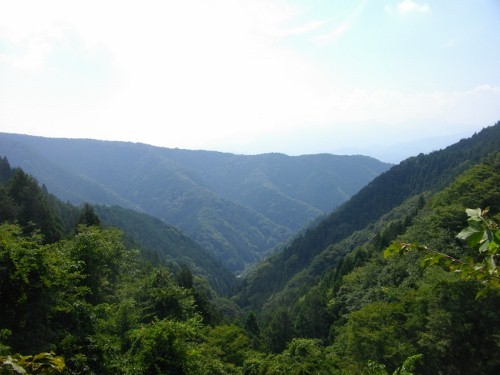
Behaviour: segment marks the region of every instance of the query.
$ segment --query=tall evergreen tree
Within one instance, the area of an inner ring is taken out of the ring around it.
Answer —
[[[95,212],[93,207],[88,203],[84,203],[78,221],[78,225],[95,226],[101,226],[101,222],[99,218]]]

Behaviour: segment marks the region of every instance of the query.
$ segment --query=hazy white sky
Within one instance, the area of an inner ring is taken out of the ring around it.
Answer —
[[[217,150],[243,153],[280,152],[296,154],[353,150],[368,154],[377,148],[387,148],[392,144],[419,139],[472,133],[500,120],[500,0],[412,0],[346,1],[334,0],[210,0],[142,1],[0,0],[0,131],[57,137],[78,137],[141,142],[168,147]]]

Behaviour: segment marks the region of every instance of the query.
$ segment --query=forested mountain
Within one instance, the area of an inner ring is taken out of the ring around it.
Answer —
[[[131,247],[135,246],[149,253],[158,262],[162,262],[168,265],[172,269],[177,269],[187,265],[195,275],[200,275],[207,279],[214,290],[223,295],[229,295],[233,290],[236,281],[234,275],[226,268],[210,253],[177,229],[164,223],[159,219],[146,214],[116,206],[104,206],[98,205],[93,207],[95,212],[105,226],[117,227],[123,231],[126,237],[125,239]]]
[[[261,262],[246,278],[242,290],[236,299],[248,311],[255,311],[259,317],[260,339],[268,349],[277,354],[272,360],[283,362],[275,367],[270,362],[260,361],[257,367],[268,370],[288,364],[290,373],[385,374],[400,371],[402,362],[409,373],[424,374],[495,374],[500,370],[498,336],[500,329],[498,310],[500,303],[498,255],[500,242],[500,123],[442,151],[410,158],[377,178],[317,226],[298,238],[281,253]],[[418,249],[429,249],[426,253],[413,252],[403,257],[383,258],[382,253],[393,242],[406,244],[419,243]],[[470,219],[466,233],[475,233],[476,240],[465,242],[455,237],[467,224],[467,207],[488,209],[487,218]],[[491,255],[479,256],[477,242],[487,244]],[[475,263],[480,258],[486,263]],[[486,292],[486,297],[477,297]]]
[[[265,260],[248,276],[241,294],[241,303],[259,307],[274,294],[285,288],[295,290],[297,284],[304,288],[304,281],[318,280],[326,270],[337,265],[343,255],[353,249],[357,244],[342,247],[334,252],[328,252],[330,246],[339,243],[356,232],[374,224],[383,216],[410,198],[426,192],[435,192],[448,184],[459,174],[490,153],[500,150],[500,122],[483,130],[469,139],[465,139],[440,151],[436,151],[426,155],[422,154],[408,159],[393,167],[376,178],[314,228],[294,240],[284,251]],[[300,282],[295,281],[299,278]]]
[[[182,265],[189,266],[194,274],[202,276],[210,283],[210,287],[222,294],[228,294],[234,286],[235,278],[229,271],[208,252],[195,242],[173,227],[169,226],[157,218],[128,209],[117,206],[94,206],[93,209],[104,226],[120,228],[126,236],[127,245],[131,248],[141,248],[144,257],[157,264],[161,263],[168,264],[172,270],[179,269]],[[47,191],[45,186],[40,187],[35,179],[18,168],[12,169],[6,157],[0,159],[0,221],[9,221],[16,222],[28,230],[31,225],[39,230],[46,242],[53,242],[73,235],[77,226],[81,212],[81,208],[61,201]]]
[[[188,254],[183,247],[187,238],[167,239],[177,231],[142,214],[128,215],[129,210],[118,207],[89,206],[76,207],[58,201],[24,171],[10,168],[5,157],[0,163],[0,361],[1,373],[22,373],[21,366],[30,373],[69,374],[243,374],[247,375],[362,374],[498,374],[500,370],[499,350],[500,324],[500,266],[500,123],[442,151],[410,158],[375,179],[345,204],[296,239],[282,251],[263,261],[244,281],[240,293],[232,298],[244,308],[240,309],[230,301],[205,293],[202,275],[193,277],[190,267],[205,266],[196,262],[170,268],[152,262],[147,252],[143,258],[127,244],[142,243],[153,252],[163,240],[171,253]],[[104,221],[119,223],[128,233],[125,237],[116,229],[101,225]],[[170,231],[164,239],[157,232]]]
[[[5,155],[13,166],[19,166],[34,176],[59,198],[78,204],[85,201],[136,209],[157,217],[182,230],[208,250],[233,271],[241,270],[247,265],[255,262],[270,249],[290,236],[320,214],[328,212],[346,200],[372,179],[391,166],[368,157],[354,156],[315,155],[295,157],[278,154],[247,156],[204,151],[192,151],[161,148],[140,144],[86,140],[55,139],[8,134],[0,134],[0,152]]]
[[[285,349],[287,342],[308,337],[309,350],[315,350],[314,342],[327,343],[322,361],[331,361],[329,369],[333,373],[357,374],[362,373],[392,373],[405,361],[414,362],[416,374],[495,374],[500,370],[498,336],[500,329],[500,317],[497,312],[500,301],[498,254],[483,259],[493,263],[486,267],[477,260],[481,258],[477,243],[483,237],[491,249],[492,254],[497,254],[500,246],[500,153],[496,152],[459,175],[444,189],[411,198],[381,217],[371,225],[330,246],[317,257],[311,266],[324,272],[312,282],[305,277],[297,277],[281,292],[268,301],[262,320],[263,339],[277,353]],[[469,231],[479,227],[477,240],[465,242],[455,237],[467,224],[466,207],[489,207],[489,212],[479,221],[469,219]],[[418,243],[429,252],[411,252],[404,256],[382,257],[383,250],[392,242],[399,243]],[[467,271],[468,264],[472,264],[471,271]],[[480,297],[482,291],[487,295]]]
[[[0,162],[0,374],[82,374],[151,373],[157,366],[140,362],[144,350],[138,337],[137,363],[110,360],[115,350],[129,350],[135,339],[128,336],[132,328],[143,331],[146,324],[155,326],[159,319],[169,319],[167,324],[174,334],[193,334],[201,338],[201,326],[218,323],[222,316],[213,301],[219,299],[204,277],[208,276],[219,291],[228,292],[234,276],[219,264],[205,251],[177,230],[152,217],[117,207],[93,207],[87,203],[80,208],[62,202],[53,196],[32,177],[19,168],[12,169],[4,156]],[[128,238],[119,230],[108,224],[123,226]],[[180,362],[175,372],[180,373],[186,366]],[[198,273],[199,277],[190,272],[192,264]],[[37,355],[22,355],[18,353],[32,353]],[[183,348],[177,349],[182,357]],[[132,246],[145,245],[144,249]],[[63,356],[55,356],[54,351]]]

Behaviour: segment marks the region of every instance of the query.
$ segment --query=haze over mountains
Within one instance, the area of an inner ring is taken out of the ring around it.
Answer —
[[[0,150],[8,159],[12,166],[19,166],[45,184],[50,192],[62,199],[76,204],[84,202],[121,206],[141,211],[159,218],[180,229],[211,252],[232,271],[241,271],[248,265],[253,264],[271,249],[291,236],[320,215],[330,211],[347,200],[376,176],[388,169],[391,165],[366,156],[340,156],[325,154],[290,157],[282,154],[267,154],[247,156],[205,151],[193,151],[161,148],[142,144],[88,140],[46,138],[11,134],[0,134]]]
[[[308,150],[315,150],[314,154],[325,152],[340,155],[368,155],[384,162],[396,164],[409,157],[442,149],[462,139],[473,135],[474,130],[462,131],[457,129],[464,129],[468,127],[437,123],[425,123],[425,128],[448,129],[447,134],[434,135],[423,132],[410,135],[397,132],[394,128],[389,137],[385,137],[384,142],[380,141],[380,129],[386,128],[386,124],[372,123],[359,125],[364,130],[359,132],[363,136],[356,137],[339,133],[338,127],[330,129],[325,128],[320,132],[311,132],[309,128],[298,129],[284,134],[280,133],[262,136],[252,140],[243,140],[239,142],[218,139],[206,144],[206,148],[246,154],[257,153],[264,153],[268,150],[275,150],[276,145],[280,145],[280,151],[290,155],[309,154]],[[339,128],[347,129],[353,125],[345,124]]]

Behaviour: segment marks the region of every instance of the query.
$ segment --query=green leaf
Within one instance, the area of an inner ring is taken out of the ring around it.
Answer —
[[[466,213],[469,217],[473,217],[477,216],[477,209],[474,209],[466,208],[465,213],[466,211]]]
[[[468,216],[472,219],[479,219],[479,221],[482,217],[482,212],[480,208],[472,209],[468,208],[465,210]]]
[[[495,257],[493,254],[486,259],[487,261],[489,272],[491,274],[495,273],[497,270],[497,266],[495,261]]]
[[[465,228],[459,233],[458,233],[456,237],[463,240],[466,240],[471,236],[479,232],[480,231],[476,229],[470,226]]]
[[[476,300],[478,300],[485,297],[486,296],[490,293],[490,289],[487,287],[478,291],[475,297]]]
[[[12,370],[16,373],[21,374],[26,374],[26,370],[20,366],[15,363],[15,359],[9,356],[7,360],[2,363],[2,367],[6,367],[10,366]]]
[[[422,267],[427,267],[438,264],[444,257],[443,255],[439,254],[432,253],[424,257],[421,263]]]
[[[394,242],[386,248],[383,252],[383,255],[385,259],[389,258],[396,255],[400,254],[402,246],[402,244]]]
[[[412,375],[415,368],[416,362],[423,358],[423,354],[419,354],[408,357],[404,362],[403,365],[394,372],[393,375]]]
[[[498,249],[500,248],[500,244],[495,241],[493,241],[489,243],[488,248],[488,253],[493,254],[498,254]]]
[[[478,253],[483,253],[488,251],[489,245],[489,241],[483,241],[481,245],[478,250],[480,252]]]

